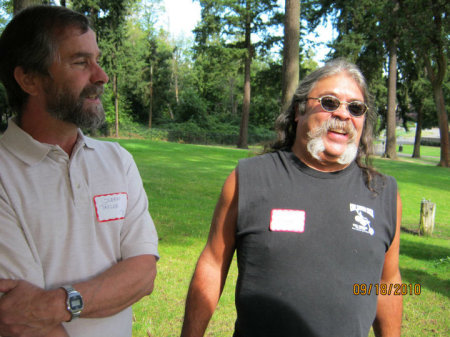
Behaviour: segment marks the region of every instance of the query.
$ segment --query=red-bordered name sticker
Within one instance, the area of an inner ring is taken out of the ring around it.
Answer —
[[[270,230],[273,231],[292,232],[303,233],[305,229],[305,224],[306,214],[304,210],[278,209],[272,209],[271,213]]]
[[[110,221],[119,220],[124,218],[126,213],[128,195],[124,192],[120,192],[122,193],[117,193],[101,195],[94,196],[93,198],[96,212],[97,218],[99,222],[105,222]]]

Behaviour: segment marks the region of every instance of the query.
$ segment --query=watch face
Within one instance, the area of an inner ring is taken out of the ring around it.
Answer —
[[[71,310],[76,311],[83,309],[83,302],[81,296],[74,296],[69,298],[69,302]]]

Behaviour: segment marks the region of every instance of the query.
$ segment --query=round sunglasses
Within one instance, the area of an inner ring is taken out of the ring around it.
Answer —
[[[336,97],[329,95],[318,97],[319,98],[311,97],[306,98],[308,99],[312,99],[316,100],[320,102],[321,106],[325,111],[332,112],[337,111],[342,104],[347,104],[348,110],[352,116],[357,117],[363,116],[368,109],[368,106],[364,102],[358,101],[353,101],[349,102],[341,101]]]

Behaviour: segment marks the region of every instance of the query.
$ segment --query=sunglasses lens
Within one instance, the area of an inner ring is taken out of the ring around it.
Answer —
[[[362,116],[366,111],[366,106],[364,103],[356,101],[352,102],[348,105],[348,108],[351,114],[355,116]]]
[[[340,105],[340,101],[336,98],[331,96],[326,96],[321,98],[321,104],[324,110],[332,112],[338,109]]]

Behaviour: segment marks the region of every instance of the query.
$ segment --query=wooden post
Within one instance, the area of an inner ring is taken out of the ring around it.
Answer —
[[[423,199],[421,203],[420,219],[419,230],[419,234],[422,235],[427,236],[431,236],[434,229],[435,215],[436,208],[436,204],[424,199]]]

